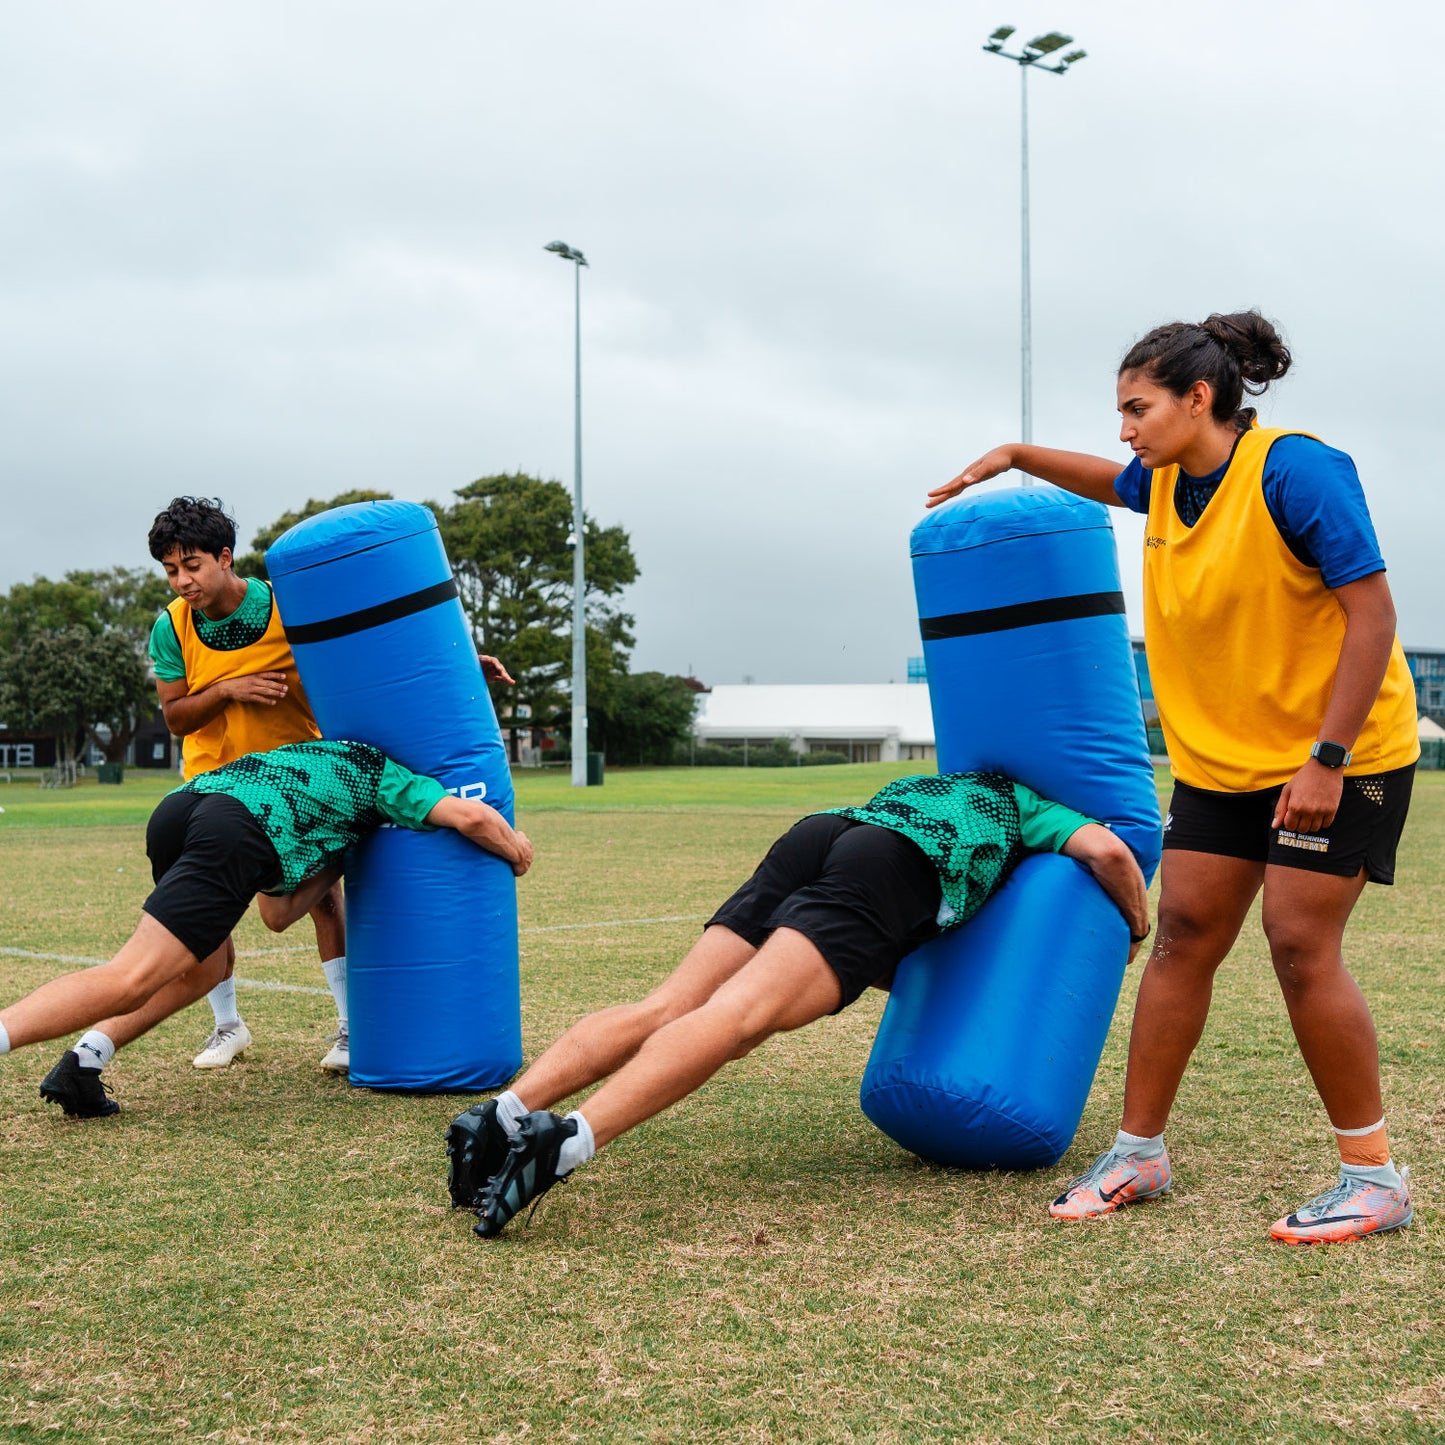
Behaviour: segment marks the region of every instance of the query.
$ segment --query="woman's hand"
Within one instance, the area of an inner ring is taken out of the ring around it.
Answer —
[[[1275,810],[1271,825],[1272,830],[1282,828],[1299,833],[1318,833],[1332,823],[1338,810],[1343,791],[1344,777],[1342,770],[1328,768],[1310,758],[1284,786]]]
[[[489,682],[499,682],[514,685],[514,680],[500,660],[489,655],[479,654],[478,658],[485,680]]]
[[[958,495],[968,487],[991,479],[1011,469],[1014,465],[1011,446],[1002,446],[989,451],[949,482],[928,492],[927,507],[932,508]]]

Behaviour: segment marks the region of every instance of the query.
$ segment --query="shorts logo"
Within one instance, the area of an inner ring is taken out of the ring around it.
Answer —
[[[1166,817],[1163,826],[1163,832],[1167,833],[1171,828],[1173,819],[1171,810]]]
[[[1276,840],[1278,845],[1314,852],[1324,853],[1329,851],[1330,841],[1328,836],[1300,834],[1281,828],[1277,833]]]

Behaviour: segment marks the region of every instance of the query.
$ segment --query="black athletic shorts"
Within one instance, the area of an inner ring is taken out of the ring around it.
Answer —
[[[1363,867],[1370,882],[1393,884],[1397,849],[1408,811],[1415,769],[1414,764],[1387,773],[1345,777],[1339,810],[1329,827],[1314,833],[1301,833],[1269,826],[1283,786],[1243,793],[1223,793],[1204,790],[1176,781],[1164,827],[1163,847],[1226,856],[1340,876],[1357,876]]]
[[[773,845],[752,876],[711,918],[708,925],[721,924],[759,948],[776,928],[787,927],[802,933],[817,947],[840,981],[842,996],[837,1011],[851,1004],[869,985],[887,982],[901,959],[936,934],[942,890],[935,867],[913,841],[888,829],[829,814],[815,814],[800,821]]]
[[[152,814],[147,829],[147,850],[156,887],[141,907],[171,932],[201,961],[216,950],[228,937],[259,890],[276,887],[281,881],[280,860],[259,821],[240,803],[227,795],[178,792],[168,795]]]

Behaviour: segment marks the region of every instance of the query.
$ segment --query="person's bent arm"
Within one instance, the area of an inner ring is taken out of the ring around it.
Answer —
[[[426,816],[426,823],[436,827],[449,827],[461,833],[473,842],[508,861],[517,877],[525,874],[533,860],[533,847],[526,835],[510,826],[497,810],[484,802],[474,799],[461,799],[448,795],[439,800]]]
[[[1333,590],[1346,616],[1346,626],[1329,700],[1316,737],[1352,749],[1377,698],[1387,671],[1396,634],[1396,613],[1385,573],[1381,570]],[[1332,824],[1343,792],[1344,770],[1328,768],[1314,759],[1307,759],[1283,789],[1270,827],[1313,833]]]
[[[258,912],[265,926],[271,931],[281,933],[314,909],[343,875],[342,865],[336,864],[309,878],[292,894],[257,894]]]
[[[1147,887],[1141,870],[1130,848],[1110,830],[1097,823],[1089,823],[1077,829],[1059,851],[1084,865],[1120,910],[1128,925],[1131,939],[1130,960],[1150,930],[1147,899]]]
[[[285,696],[288,690],[284,672],[269,671],[228,678],[191,694],[184,680],[156,682],[157,693],[165,722],[173,736],[185,736],[198,730],[216,718],[232,702],[257,703],[273,706]]]
[[[1109,505],[1124,505],[1112,486],[1122,468],[1114,462],[1098,456],[1016,443],[995,448],[974,462],[951,481],[928,492],[927,506],[931,508],[958,495],[967,488],[995,477],[1011,469],[1016,469],[1081,496]]]

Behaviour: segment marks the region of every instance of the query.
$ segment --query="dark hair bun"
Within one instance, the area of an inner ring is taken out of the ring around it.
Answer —
[[[1245,392],[1257,396],[1272,382],[1284,376],[1292,362],[1291,352],[1272,323],[1256,310],[1228,314],[1214,313],[1200,324],[1201,329],[1228,351],[1237,363]]]

